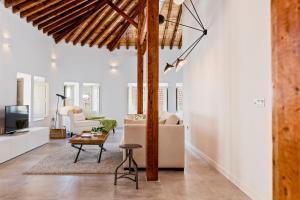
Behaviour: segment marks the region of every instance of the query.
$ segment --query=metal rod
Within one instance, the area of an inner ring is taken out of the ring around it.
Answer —
[[[194,45],[192,48],[187,54],[184,58],[185,60],[187,58],[194,49],[198,44],[204,36],[205,35],[204,33]]]
[[[204,30],[200,29],[190,26],[179,23],[178,23],[168,20],[165,19],[165,21],[169,22],[170,23],[177,24],[188,28],[196,30],[202,32],[204,32]]]
[[[189,51],[189,49],[190,49],[199,41],[200,41],[204,34],[203,34],[198,38],[184,51],[178,58],[182,57],[185,53]],[[171,64],[174,65],[176,63],[177,59]]]
[[[189,12],[198,23],[198,24],[203,28],[201,25],[200,21],[198,21],[198,20],[194,14],[193,13],[184,2],[183,4]]]
[[[191,3],[195,13],[196,13],[197,16],[202,28],[205,29],[204,25],[203,24],[197,11],[192,0],[190,0]]]

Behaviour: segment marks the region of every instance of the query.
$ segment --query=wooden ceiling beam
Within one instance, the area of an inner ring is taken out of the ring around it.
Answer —
[[[77,19],[79,17],[83,15],[94,8],[98,3],[96,0],[95,2],[77,11],[66,17],[59,20],[54,23],[51,24],[43,29],[44,34],[45,33],[47,32],[49,36],[50,35],[54,33],[58,30],[62,29],[66,24],[71,23],[72,23],[72,21]]]
[[[27,0],[5,0],[4,3],[4,4],[6,8],[11,7],[17,5],[26,1]]]
[[[26,0],[28,1],[25,1],[21,3],[14,6],[13,5],[12,11],[13,9],[13,13],[21,12],[31,8],[32,7],[36,6],[38,4],[44,2],[42,1],[47,1],[45,0],[38,0],[34,1],[30,0]]]
[[[111,32],[106,35],[104,39],[98,43],[98,48],[102,48],[109,40],[109,39],[119,31],[124,23],[125,23],[125,20],[122,21],[117,23],[116,23],[114,27],[111,31]],[[91,47],[92,42],[90,45]],[[120,44],[120,43],[121,42],[117,43]],[[100,38],[101,40],[101,37]]]
[[[169,26],[169,21],[166,21],[165,24],[163,35],[163,37],[161,43],[161,48],[164,49],[166,38]],[[169,0],[168,5],[168,7],[167,20],[171,19],[170,18],[172,9],[173,1],[174,0]]]
[[[111,51],[113,51],[121,38],[122,38],[123,35],[131,24],[127,21],[127,22],[123,24],[119,32],[118,31],[118,35],[107,45],[107,48]],[[136,9],[135,8],[133,15],[132,14],[131,18],[135,18],[138,14],[138,10]]]
[[[43,27],[47,26],[47,25],[56,21],[60,19],[60,16],[63,17],[67,16],[79,9],[89,4],[89,0],[83,0],[85,1],[78,0],[80,1],[73,2],[73,4],[68,4],[57,10],[55,10],[46,15],[42,17],[36,18],[38,19],[33,20],[33,24],[34,26],[39,25],[43,25]],[[91,1],[94,2],[94,0]],[[47,24],[44,24],[45,23]]]
[[[84,26],[82,30],[80,30],[78,34],[75,34],[73,35],[75,35],[75,39],[73,41],[73,45],[79,44],[77,43],[80,42],[84,35],[85,36],[89,31],[87,30],[89,30],[96,25],[98,18],[100,18],[102,13],[102,12],[97,13],[99,14],[94,15],[94,17]],[[70,42],[68,41],[72,40],[72,36],[73,34],[71,35],[66,39],[66,42]]]
[[[181,19],[182,11],[182,4],[179,9],[179,11],[177,17],[176,23],[172,37],[170,45],[170,49],[172,49],[174,45],[175,39],[178,31],[178,27]]]
[[[50,0],[48,1],[44,1],[28,9],[23,11],[20,13],[20,17],[23,18],[38,12],[39,11],[43,10],[58,2],[62,1],[60,0]]]
[[[135,19],[133,19],[129,16],[122,10],[112,2],[111,1],[107,4],[110,6],[118,13],[126,20],[130,23],[135,27],[136,27],[137,29],[138,25],[134,20]]]
[[[93,9],[93,8],[97,2],[97,0],[89,0],[91,1],[87,1],[82,4],[79,5],[75,7],[74,8],[62,13],[51,19],[44,22],[37,26],[39,30],[44,29],[49,26],[58,23],[65,21],[63,20],[68,20],[68,17],[74,17],[74,14],[77,14],[81,12],[86,12],[86,10],[88,10]],[[48,29],[47,31],[43,31],[45,32],[49,31]]]
[[[63,29],[67,27],[72,26],[74,24],[84,16],[87,12],[82,13],[84,14],[78,16],[75,18],[71,20],[67,23],[62,24],[54,29],[53,29],[49,31],[45,33],[50,36],[51,35],[55,34],[59,32]],[[94,16],[93,13],[91,17]],[[84,23],[80,25],[81,27]],[[88,17],[87,22],[89,19]]]
[[[183,38],[181,34],[180,40],[178,45],[178,49],[181,49],[182,47],[182,42]]]
[[[113,13],[110,18],[111,20],[105,23],[105,18],[101,23],[102,27],[98,34],[91,40],[89,44],[90,46],[91,47],[102,42],[100,40],[107,32],[107,31],[111,30],[110,28],[117,20],[117,19],[121,16],[116,13],[112,12],[115,10],[111,9],[112,13]],[[130,0],[126,2],[122,5],[122,9],[127,9],[131,3],[131,0]],[[120,25],[116,27],[113,28],[117,30]],[[122,1],[120,1],[119,3],[121,6]]]
[[[105,21],[106,20],[113,14],[113,9],[111,9],[110,6],[104,16],[101,17],[101,18],[91,31],[87,34],[86,35],[82,40],[80,43],[81,43],[81,46],[85,45],[88,41],[90,38],[93,42],[94,35],[101,27]],[[120,0],[118,0],[116,4],[119,5],[123,4],[122,3],[122,1]],[[99,35],[98,33],[97,37]]]
[[[31,21],[32,21],[34,26],[50,18],[50,17],[54,17],[58,13],[64,12],[68,9],[73,8],[71,7],[78,5],[76,4],[82,3],[82,0],[60,0],[59,2],[55,4],[50,6],[30,15],[26,18],[28,22]]]
[[[107,1],[101,1],[99,0],[97,6],[93,9],[83,15],[71,26],[61,30],[53,35],[55,42],[57,43],[64,39],[67,35],[72,33],[86,21],[89,17],[93,16],[94,13],[99,11],[104,6],[107,4]]]
[[[98,44],[99,49],[100,48],[108,41],[111,36],[115,34],[119,27],[124,23],[125,23],[125,20],[121,20],[121,22],[115,23],[120,17],[121,16],[117,14],[110,20],[111,21],[107,23],[106,27],[109,27],[101,30],[98,34],[90,43],[90,47],[91,47],[96,44]],[[126,10],[131,5],[132,1],[130,0],[126,2],[126,4],[122,6],[123,8],[121,9]],[[102,41],[100,40],[102,35],[106,35],[106,36]],[[128,12],[131,14],[134,7]],[[109,33],[105,33],[108,31],[110,31]],[[113,25],[114,23],[114,27]]]
[[[129,30],[128,28],[125,34],[125,37],[126,49],[129,49],[129,35],[128,30]]]

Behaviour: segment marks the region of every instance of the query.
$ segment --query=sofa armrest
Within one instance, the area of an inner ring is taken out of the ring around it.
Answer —
[[[85,120],[81,121],[74,121],[74,126],[77,127],[90,127],[99,126],[100,124],[100,122],[99,121],[89,120]]]

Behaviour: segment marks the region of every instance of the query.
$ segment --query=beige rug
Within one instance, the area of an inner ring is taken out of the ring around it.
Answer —
[[[122,153],[116,144],[107,144],[103,146],[108,150],[102,152],[102,158],[100,163],[97,162],[99,154],[100,148],[96,146],[84,146],[85,151],[81,151],[78,161],[74,164],[74,160],[78,151],[78,150],[68,145],[53,153],[37,163],[36,165],[24,172],[24,174],[38,174],[42,175],[47,174],[51,175],[74,174],[113,174],[115,169],[122,161]]]

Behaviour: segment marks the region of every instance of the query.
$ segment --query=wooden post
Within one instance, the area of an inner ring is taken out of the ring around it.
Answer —
[[[147,44],[148,52],[148,94],[147,117],[147,154],[146,152],[147,160],[147,166],[146,173],[148,181],[158,181],[158,95],[159,73],[159,0],[147,0],[147,38],[148,46]]]
[[[272,39],[273,91],[273,200],[293,200],[300,199],[300,0],[272,0]]]
[[[139,12],[138,17],[138,27],[137,42],[136,40],[137,46],[137,113],[139,114],[143,114],[143,85],[144,79],[143,81],[144,67],[144,54],[143,45],[141,41],[141,39],[143,36],[144,27],[144,23],[145,13],[144,15],[145,1],[147,0],[139,0],[138,11]]]

